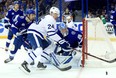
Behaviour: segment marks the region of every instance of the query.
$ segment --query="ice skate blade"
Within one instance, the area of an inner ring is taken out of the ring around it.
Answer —
[[[19,69],[27,75],[29,75],[31,72],[26,71],[21,65],[19,68]]]

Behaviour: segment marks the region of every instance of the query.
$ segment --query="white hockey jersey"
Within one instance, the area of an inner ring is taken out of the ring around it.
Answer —
[[[57,27],[56,26],[56,20],[50,15],[46,15],[39,23],[37,26],[36,23],[33,23],[29,28],[27,32],[28,33],[32,33],[37,35],[41,38],[43,39],[44,37],[48,37],[54,40],[54,41],[58,41],[62,38],[60,36],[56,34]]]
[[[73,20],[72,22],[72,19],[69,23],[68,20],[66,23],[67,27],[75,30],[76,32],[77,30],[76,25],[75,27]]]

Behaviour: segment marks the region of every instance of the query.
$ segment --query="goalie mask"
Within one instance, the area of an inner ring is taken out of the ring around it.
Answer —
[[[68,30],[66,25],[64,25],[66,24],[62,22],[61,24],[60,22],[59,29],[61,33],[64,37],[68,35]]]

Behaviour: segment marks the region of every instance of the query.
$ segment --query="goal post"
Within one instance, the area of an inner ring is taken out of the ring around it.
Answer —
[[[91,57],[84,53],[89,53],[93,55],[97,56],[104,59],[110,60],[116,58],[116,52],[112,43],[109,37],[109,35],[108,35],[104,25],[103,24],[100,18],[98,17],[96,18],[84,18],[82,22],[83,26],[83,38],[82,53],[82,67],[86,66],[87,63],[88,65],[88,61],[93,60],[95,61],[96,60],[100,62],[100,63],[102,62],[97,59]]]

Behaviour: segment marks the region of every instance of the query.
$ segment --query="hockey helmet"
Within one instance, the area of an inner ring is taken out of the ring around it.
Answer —
[[[50,13],[54,13],[58,14],[58,18],[60,15],[60,10],[56,7],[51,7],[49,13],[52,14]]]
[[[68,31],[67,27],[65,23],[61,22],[59,26],[59,29],[61,33],[63,36],[67,36],[68,35]]]
[[[59,26],[60,26],[60,29],[66,29],[68,27],[64,24],[66,23],[61,22]]]
[[[26,14],[35,14],[35,11],[31,9],[28,9],[26,12]]]
[[[16,4],[20,4],[19,1],[14,1],[14,6]]]

